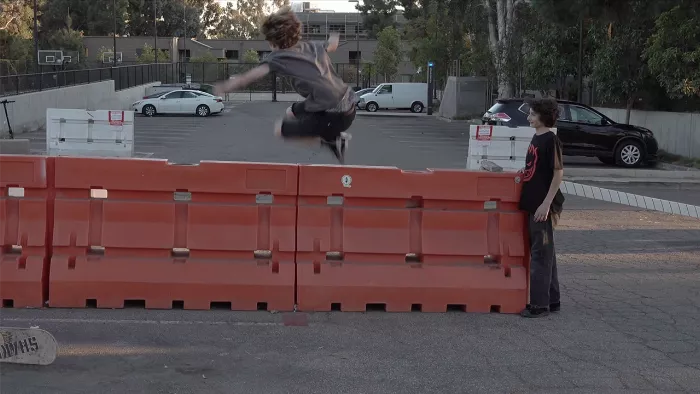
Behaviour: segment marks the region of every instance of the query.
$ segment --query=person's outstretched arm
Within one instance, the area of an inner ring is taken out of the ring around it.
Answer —
[[[223,94],[235,91],[243,88],[267,75],[270,71],[268,64],[262,64],[242,74],[231,77],[231,79],[217,83],[214,89],[215,96],[220,96]]]
[[[330,34],[326,48],[327,52],[333,52],[338,48],[339,42],[339,38],[340,36],[338,32],[334,32]]]

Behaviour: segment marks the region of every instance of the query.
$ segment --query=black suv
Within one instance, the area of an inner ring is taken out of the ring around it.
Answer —
[[[605,164],[614,164],[626,167],[636,167],[644,164],[653,165],[657,160],[658,144],[651,131],[645,128],[631,125],[617,123],[587,105],[569,101],[558,100],[560,113],[556,125],[557,133],[563,145],[563,154],[569,156],[581,156],[596,157]],[[513,127],[530,127],[527,118],[530,108],[524,99],[500,99],[482,116],[482,124],[501,125]]]

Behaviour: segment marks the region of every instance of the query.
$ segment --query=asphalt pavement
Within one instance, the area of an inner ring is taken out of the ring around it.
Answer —
[[[310,313],[308,326],[290,327],[283,324],[283,314],[266,312],[114,310],[0,309],[1,326],[38,326],[53,333],[61,345],[58,358],[50,367],[0,365],[0,394],[77,393],[373,393],[645,393],[700,392],[700,220],[644,211],[568,196],[561,222],[555,234],[562,295],[562,312],[543,319],[526,320],[512,315],[464,313]],[[235,103],[227,113],[209,118],[177,117],[136,118],[136,150],[141,157],[166,158],[173,162],[190,163],[205,160],[239,160],[334,164],[329,152],[287,144],[272,137],[272,124],[288,104]],[[397,166],[404,169],[463,168],[467,149],[466,124],[425,118],[358,117],[351,130],[353,136],[347,164]],[[700,206],[700,189],[692,185],[596,185]]]

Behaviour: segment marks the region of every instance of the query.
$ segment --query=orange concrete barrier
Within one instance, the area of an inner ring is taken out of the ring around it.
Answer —
[[[517,313],[527,304],[528,255],[524,230],[525,216],[517,210],[520,188],[513,174],[440,170],[423,172],[404,172],[395,168],[324,166],[300,166],[297,230],[297,303],[301,311],[362,311],[374,307],[389,311],[411,311],[442,312],[453,309],[480,312]]]
[[[42,307],[48,278],[48,257],[50,253],[50,214],[52,170],[51,159],[36,156],[0,155],[0,297],[2,301],[2,307]]]
[[[292,310],[294,305],[295,268],[294,259],[298,165],[204,162],[197,165],[172,165],[160,160],[78,158],[56,158],[55,187],[56,191],[53,251],[51,265],[49,305],[53,307],[82,307],[119,308],[130,305],[151,308],[209,309],[216,307],[238,310]]]

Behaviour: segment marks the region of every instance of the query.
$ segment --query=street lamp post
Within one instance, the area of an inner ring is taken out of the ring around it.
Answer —
[[[38,43],[38,27],[37,16],[38,12],[37,5],[37,0],[33,0],[33,32],[34,48],[35,48],[34,52],[35,56],[34,55],[35,63],[35,72],[39,72],[39,66]]]
[[[360,13],[357,9],[356,28],[355,26],[356,34],[356,82],[358,89],[361,87],[360,82],[360,68],[361,64],[360,47],[359,39],[360,19]],[[357,3],[359,6],[359,0],[347,0],[351,3]]]
[[[116,42],[117,29],[116,10],[116,0],[113,0],[113,67],[116,67],[117,63],[117,57],[116,52],[117,54],[116,47],[117,49]]]
[[[157,0],[153,0],[154,8],[154,57],[156,65],[156,77],[158,73],[158,55],[157,34]]]
[[[184,55],[185,63],[188,59],[187,54],[187,21],[186,10],[187,2],[183,0],[183,13],[184,33],[183,37],[184,45]]]

